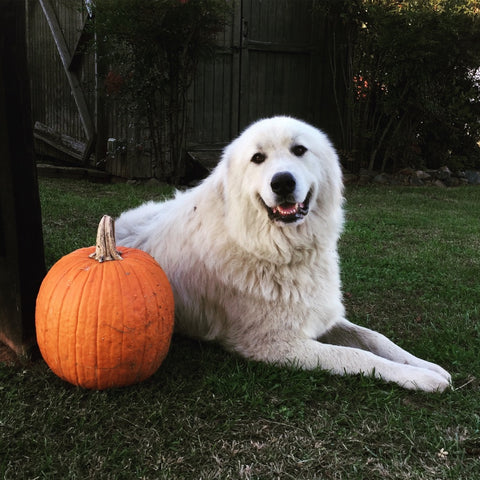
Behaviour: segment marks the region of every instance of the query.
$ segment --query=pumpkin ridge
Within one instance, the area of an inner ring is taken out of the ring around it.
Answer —
[[[61,301],[55,316],[57,333],[56,331],[57,342],[56,349],[57,354],[56,363],[61,373],[60,376],[66,379],[65,368],[69,369],[71,365],[65,365],[65,360],[57,353],[61,351],[60,345],[62,336],[59,334],[63,323],[59,320],[63,315],[66,300],[71,301],[66,294],[69,290],[70,286],[61,283],[67,280],[72,273],[73,275],[69,280],[71,286],[74,283],[77,277],[81,275],[81,270],[85,270],[79,266],[83,262],[77,261],[64,272],[62,270],[63,267],[63,263],[60,265],[62,268],[56,268],[57,264],[51,267],[56,269],[52,272],[56,275],[55,279],[57,280],[54,287],[50,286],[47,291],[49,303],[47,311],[47,318],[50,309],[50,305],[53,300],[57,298],[59,290],[62,292]],[[43,331],[45,333],[47,323],[45,321]],[[71,258],[76,258],[73,254]],[[59,271],[60,275],[56,272]],[[79,269],[75,272],[73,271]]]
[[[152,303],[154,309],[161,312],[161,301],[159,297],[158,286],[161,281],[160,277],[162,272],[156,268],[157,264],[151,256],[147,254],[145,258],[149,260],[148,267],[155,266],[153,273],[151,268],[146,268],[140,272],[136,272],[137,276],[142,277],[139,279],[144,287],[141,291],[149,292],[152,297]],[[166,345],[162,345],[164,352],[163,358],[151,358],[150,347],[147,353],[147,342],[145,342],[142,361],[147,367],[151,369],[153,364],[160,364],[164,357],[167,355],[170,343],[165,342],[164,335],[165,337],[164,329],[166,326],[165,324],[159,325],[157,324],[155,328],[159,331],[161,331],[161,343]],[[145,329],[147,329],[156,319],[149,318],[148,322],[146,322]],[[146,313],[150,318],[151,316],[150,305],[146,304],[150,307]],[[158,368],[156,365],[155,370]]]
[[[138,288],[139,292],[144,299],[146,298],[146,292],[145,287],[142,281],[143,277],[143,272],[141,272],[137,269],[129,269],[129,272],[126,272],[125,268],[125,262],[120,267],[123,271],[130,276],[130,280],[134,280],[132,279],[135,278]],[[136,381],[138,378],[145,367],[145,359],[146,341],[144,341],[142,351],[141,360],[137,366],[135,374]],[[143,312],[143,317],[147,318],[149,312],[146,305],[142,303]],[[134,258],[130,257],[130,262],[136,263]],[[149,318],[146,322],[151,321]],[[146,334],[142,331],[142,335]]]
[[[79,293],[75,292],[79,300],[76,306],[75,317],[77,320],[75,326],[73,355],[73,363],[76,383],[81,385],[82,381],[80,380],[81,376],[84,377],[84,372],[79,373],[86,368],[80,365],[78,359],[78,349],[82,342],[78,342],[79,335],[81,325],[80,323],[83,316],[79,314],[82,312],[85,299],[89,299],[90,296],[85,294],[90,276],[92,276],[96,270],[94,263],[92,267],[87,269],[83,268],[81,270],[85,271],[87,275],[83,281]],[[78,272],[79,276],[82,272]]]
[[[98,292],[95,292],[98,294],[97,299],[96,312],[97,320],[96,327],[94,333],[94,338],[93,343],[95,347],[94,378],[95,387],[98,389],[100,385],[98,361],[100,357],[99,344],[98,334],[100,326],[100,319],[101,317],[100,312],[102,303],[104,287],[104,268],[100,268],[100,276]],[[95,265],[98,266],[98,264]],[[94,283],[97,284],[97,282]]]
[[[78,347],[82,342],[78,343],[78,338],[80,337],[79,332],[85,329],[85,324],[80,322],[84,315],[80,315],[83,308],[84,298],[89,298],[89,295],[85,295],[85,291],[88,284],[88,280],[96,271],[96,262],[88,258],[88,254],[92,247],[85,247],[72,252],[71,263],[70,267],[67,273],[72,273],[74,276],[70,278],[71,286],[79,281],[77,279],[85,272],[86,276],[82,279],[80,292],[76,291],[78,287],[65,289],[62,295],[62,304],[60,312],[64,313],[64,303],[67,299],[70,306],[73,299],[78,300],[75,310],[69,312],[71,317],[77,319],[75,323],[75,331],[73,337],[73,342],[68,338],[69,346],[69,360],[66,366],[68,372],[74,372],[74,380],[77,385],[83,385],[83,379],[85,376],[85,368],[79,361],[79,356]],[[57,350],[61,351],[60,343],[61,335],[58,334],[58,343]],[[60,329],[61,323],[59,320],[58,324]]]
[[[113,365],[99,365],[97,362],[98,384],[97,388],[105,388],[105,385],[112,382],[111,375],[114,370],[124,370],[128,364],[127,352],[125,348],[125,335],[131,327],[126,324],[125,313],[128,309],[128,300],[131,296],[131,291],[134,290],[131,285],[131,271],[126,280],[122,274],[124,262],[115,261],[103,266],[108,269],[108,275],[104,274],[98,294],[101,299],[98,306],[97,325],[97,336],[96,345],[98,358],[105,358],[112,359],[114,356],[117,362]],[[117,312],[118,317],[114,318],[111,323],[101,321],[103,317],[102,311],[108,308],[106,301],[114,306],[109,310]],[[112,337],[112,331],[114,340],[109,345],[109,350],[105,356],[105,350],[103,353],[99,336],[103,333],[106,337]],[[123,374],[124,377],[129,375]],[[134,383],[130,381],[127,383]]]
[[[128,260],[117,266],[121,269],[133,280],[132,276],[135,277],[140,293],[145,301],[142,304],[144,310],[143,315],[147,320],[144,325],[144,329],[142,333],[147,339],[144,343],[143,347],[141,363],[137,366],[136,381],[141,381],[146,378],[145,371],[148,370],[156,371],[166,356],[170,345],[170,341],[173,330],[173,322],[168,330],[166,324],[158,321],[158,312],[162,311],[163,296],[167,293],[158,286],[168,281],[164,271],[158,268],[159,265],[153,257],[145,252],[140,250],[132,250],[128,252],[122,251],[124,260]],[[157,354],[152,356],[151,352],[152,348],[148,342],[148,329],[153,322],[157,322],[156,329],[157,347],[161,344],[162,355]],[[145,264],[143,269],[132,268],[135,264],[140,263]],[[173,296],[169,282],[168,284],[170,291],[171,301],[173,304]],[[159,339],[158,331],[161,333],[161,339]],[[130,257],[127,253],[131,253]]]
[[[119,368],[121,361],[116,363],[113,366],[99,362],[100,359],[110,359],[116,355],[116,344],[115,339],[108,344],[109,350],[105,355],[106,345],[102,345],[102,337],[109,337],[106,334],[108,328],[116,333],[121,333],[121,330],[107,320],[104,316],[105,310],[109,309],[107,303],[112,305],[108,313],[116,312],[123,317],[123,303],[122,308],[118,308],[118,296],[123,296],[117,292],[123,288],[118,285],[117,278],[112,279],[112,271],[116,273],[118,269],[116,265],[120,262],[116,261],[102,262],[97,265],[101,265],[101,279],[96,282],[98,286],[96,293],[98,297],[96,320],[95,337],[94,342],[96,358],[94,369],[95,377],[95,389],[103,389],[107,385],[109,386],[112,381],[111,376],[111,371]],[[118,317],[109,321],[119,322]]]
[[[129,310],[126,301],[131,295],[132,288],[130,285],[131,276],[127,277],[127,288],[125,288],[125,284],[122,277],[123,267],[128,260],[124,257],[122,262],[116,262],[114,263],[116,277],[118,278],[118,292],[114,292],[119,295],[122,307],[118,310],[122,313],[118,320],[118,325],[110,325],[110,327],[118,332],[121,336],[121,344],[117,347],[120,351],[120,355],[118,367],[120,369],[124,368],[125,360],[125,332],[127,328],[125,324],[125,312]]]
[[[165,312],[165,296],[170,297],[171,304],[173,304],[173,294],[171,290],[160,289],[158,286],[166,282],[169,285],[167,276],[163,270],[159,270],[156,268],[158,264],[155,259],[148,254],[144,257],[149,259],[149,268],[145,268],[141,273],[145,283],[148,287],[148,291],[153,292],[154,302],[156,310]],[[163,323],[157,326],[160,333],[160,339],[164,353],[163,358],[155,359],[160,364],[166,356],[170,347],[172,332],[173,334],[173,322],[169,325]],[[152,361],[149,357],[150,364]]]

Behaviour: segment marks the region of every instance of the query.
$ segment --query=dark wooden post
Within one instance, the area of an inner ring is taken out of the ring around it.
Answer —
[[[25,3],[18,0],[0,0],[0,342],[10,346],[18,355],[26,356],[35,342],[35,326],[34,319],[36,295],[45,271],[40,206],[34,156],[29,84],[27,69],[25,31]]]

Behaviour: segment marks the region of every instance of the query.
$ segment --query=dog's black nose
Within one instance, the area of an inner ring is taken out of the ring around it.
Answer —
[[[273,192],[280,196],[286,196],[290,194],[295,190],[296,184],[295,179],[291,173],[287,172],[279,172],[272,177],[271,183],[271,187]]]

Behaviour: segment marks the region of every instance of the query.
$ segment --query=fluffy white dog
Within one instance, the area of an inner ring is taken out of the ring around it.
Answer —
[[[247,358],[308,369],[320,368],[336,374],[364,374],[395,382],[405,388],[440,392],[450,385],[450,376],[443,368],[413,356],[377,332],[356,325],[346,320],[342,299],[337,250],[337,242],[343,223],[342,175],[336,153],[325,135],[311,126],[290,117],[276,117],[255,122],[226,148],[222,159],[209,177],[198,186],[163,203],[148,203],[122,214],[116,223],[117,244],[142,249],[155,257],[165,271],[173,287],[176,304],[176,331],[202,339],[215,341]]]

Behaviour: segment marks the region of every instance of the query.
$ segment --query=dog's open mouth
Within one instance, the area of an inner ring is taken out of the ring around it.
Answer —
[[[305,199],[302,203],[293,203],[285,202],[278,205],[272,208],[268,207],[262,199],[262,202],[266,208],[269,216],[271,220],[280,221],[286,223],[290,223],[295,222],[304,218],[308,213],[311,194],[310,191]]]

